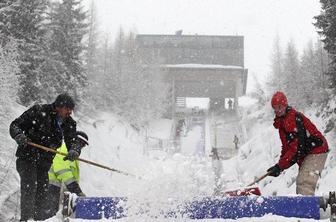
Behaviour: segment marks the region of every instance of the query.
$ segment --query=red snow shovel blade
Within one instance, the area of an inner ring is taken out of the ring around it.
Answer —
[[[260,189],[257,187],[253,187],[249,188],[244,188],[236,190],[228,191],[226,191],[222,194],[220,195],[227,196],[241,196],[256,195],[260,196],[261,194]]]
[[[257,183],[267,177],[271,172],[267,172],[267,173],[257,179],[253,182],[246,186],[249,188],[245,188],[231,191],[225,191],[224,194],[226,196],[241,196],[256,195],[260,196],[261,194],[260,189],[257,187],[249,187]]]

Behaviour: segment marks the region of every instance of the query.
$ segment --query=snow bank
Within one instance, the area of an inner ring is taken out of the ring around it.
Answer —
[[[78,121],[78,129],[88,133],[90,146],[83,150],[81,157],[120,170],[143,177],[139,179],[81,163],[81,185],[84,192],[89,196],[125,196],[129,198],[128,205],[130,209],[130,217],[124,218],[117,221],[151,221],[155,219],[135,215],[142,203],[149,202],[154,207],[149,209],[148,216],[157,214],[157,210],[165,206],[168,210],[171,204],[176,204],[192,198],[201,198],[212,194],[214,187],[214,169],[210,157],[184,154],[165,155],[164,158],[153,158],[149,155],[143,155],[144,133],[136,130],[118,116],[107,113],[101,113],[93,117],[74,116]],[[258,111],[253,101],[246,101],[242,111],[243,122],[247,127],[248,141],[241,146],[236,157],[223,161],[223,169],[222,176],[225,182],[223,189],[235,189],[246,186],[256,178],[264,174],[268,168],[278,161],[280,150],[280,140],[277,132],[272,125],[273,114],[268,105]],[[13,113],[4,123],[1,134],[5,140],[1,144],[1,154],[0,159],[1,167],[0,214],[6,211],[6,215],[0,215],[4,221],[8,221],[18,213],[19,198],[18,193],[19,182],[15,167],[15,142],[10,139],[6,128],[11,120],[22,113],[26,108],[14,106]],[[297,167],[292,167],[276,178],[268,177],[258,184],[263,195],[295,195],[295,180],[297,173]],[[323,171],[317,192],[317,195],[325,194],[336,188],[335,154],[335,133],[331,130],[327,135],[331,150],[325,171]],[[150,123],[149,134],[154,137],[165,139],[170,131],[171,123],[168,119]],[[184,140],[182,145],[191,152],[199,133],[196,128]],[[326,120],[331,117],[316,116],[313,110],[305,112],[319,128],[324,129]],[[298,221],[294,218],[287,218],[271,215],[267,215],[261,218],[253,218],[253,221]],[[156,221],[179,221],[175,219],[160,218]],[[227,221],[251,221],[250,217],[237,220],[224,220]],[[60,221],[56,216],[46,221]],[[184,221],[192,221],[184,218],[179,218]],[[206,221],[219,221],[217,220],[202,220]],[[73,221],[85,221],[77,219]],[[109,221],[103,219],[99,221]]]

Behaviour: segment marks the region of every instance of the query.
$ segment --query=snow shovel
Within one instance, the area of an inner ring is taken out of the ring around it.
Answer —
[[[125,172],[112,168],[96,163],[91,161],[79,158],[76,160],[78,160],[82,162],[102,168],[115,172],[128,176],[131,176],[136,178],[141,179],[141,178],[132,174]],[[35,143],[29,142],[26,143],[37,148],[41,149],[45,151],[50,152],[57,154],[59,154],[63,156],[67,156],[67,154],[58,151]]]
[[[267,177],[270,173],[271,172],[268,172],[262,176],[258,178],[254,181],[252,183],[248,184],[246,188],[236,189],[238,190],[227,191],[225,191],[219,195],[223,196],[241,196],[256,195],[260,196],[261,194],[260,189],[257,187],[249,187],[257,183]]]

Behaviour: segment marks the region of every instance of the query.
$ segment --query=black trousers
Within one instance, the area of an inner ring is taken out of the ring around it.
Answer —
[[[59,204],[61,188],[58,186],[54,186],[56,185],[49,184],[48,194],[48,198],[49,212],[48,211],[49,217],[55,216],[59,209]]]
[[[42,163],[37,161],[27,160],[22,159],[18,158],[16,162],[16,167],[21,179],[20,186],[21,184],[21,220],[26,220],[30,219],[39,220],[43,220],[48,218],[46,206],[47,202],[48,180],[48,172],[50,165],[49,163]]]

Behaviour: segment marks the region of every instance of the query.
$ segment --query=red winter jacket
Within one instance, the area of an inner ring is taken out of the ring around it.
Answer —
[[[290,107],[288,107],[285,116],[281,117],[276,117],[274,120],[274,127],[279,130],[279,134],[282,144],[281,156],[278,163],[280,168],[283,170],[288,168],[297,162],[300,167],[305,157],[309,154],[315,154],[324,153],[328,152],[328,144],[325,138],[312,122],[306,117],[301,113]]]

